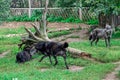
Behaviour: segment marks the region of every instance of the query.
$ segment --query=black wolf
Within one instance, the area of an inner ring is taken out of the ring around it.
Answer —
[[[16,62],[18,63],[22,63],[28,61],[32,59],[32,55],[37,52],[36,51],[34,48],[27,47],[25,48],[24,49],[24,50],[20,52],[17,53],[16,58]]]
[[[63,43],[54,42],[42,41],[38,43],[35,45],[36,50],[39,51],[44,55],[39,61],[40,63],[45,57],[49,57],[51,65],[52,63],[51,56],[53,56],[55,60],[55,62],[54,66],[58,63],[57,56],[62,56],[64,58],[65,64],[67,69],[69,69],[69,68],[66,61],[66,48],[68,47],[68,43],[66,42],[62,44]]]
[[[92,45],[92,44],[95,40],[95,42],[97,46],[97,42],[99,41],[99,38],[104,38],[105,39],[106,47],[110,47],[110,39],[112,35],[112,29],[110,25],[106,24],[106,27],[103,29],[97,28],[93,30],[90,34],[89,39],[91,42],[91,47]]]

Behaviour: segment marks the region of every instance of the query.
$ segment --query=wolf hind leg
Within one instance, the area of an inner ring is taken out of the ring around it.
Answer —
[[[56,56],[53,56],[55,60],[55,62],[54,66],[58,64],[58,61]]]
[[[93,43],[96,39],[97,38],[93,38],[91,42],[91,45],[92,47]]]
[[[99,40],[99,38],[97,38],[95,43],[97,46],[97,44]]]

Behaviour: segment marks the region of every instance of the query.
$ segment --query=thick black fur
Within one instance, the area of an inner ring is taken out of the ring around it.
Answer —
[[[53,65],[56,65],[58,63],[57,56],[62,56],[64,58],[65,64],[67,69],[69,69],[69,68],[66,61],[66,48],[68,47],[68,43],[66,42],[62,44],[63,43],[54,42],[42,41],[38,43],[35,45],[35,49],[36,47],[37,51],[40,51],[44,56],[38,61],[41,62],[45,57],[49,57],[51,65],[52,63],[51,56],[53,56],[55,60],[55,64]]]
[[[17,53],[16,58],[16,63],[23,63],[30,60],[32,57],[31,53],[30,55],[30,50],[32,49],[29,48],[27,48],[22,51]]]

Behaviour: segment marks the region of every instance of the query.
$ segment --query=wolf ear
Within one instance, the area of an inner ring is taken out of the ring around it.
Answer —
[[[66,41],[63,45],[63,48],[67,48],[69,46],[67,42]]]

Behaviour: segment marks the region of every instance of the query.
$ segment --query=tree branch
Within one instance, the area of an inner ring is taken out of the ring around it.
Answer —
[[[25,28],[25,29],[29,35],[33,38],[38,41],[39,41],[43,40],[39,38],[34,35],[29,29]]]
[[[33,26],[36,31],[37,34],[40,35],[41,35],[41,31],[38,29],[37,25],[32,23],[31,25]]]

